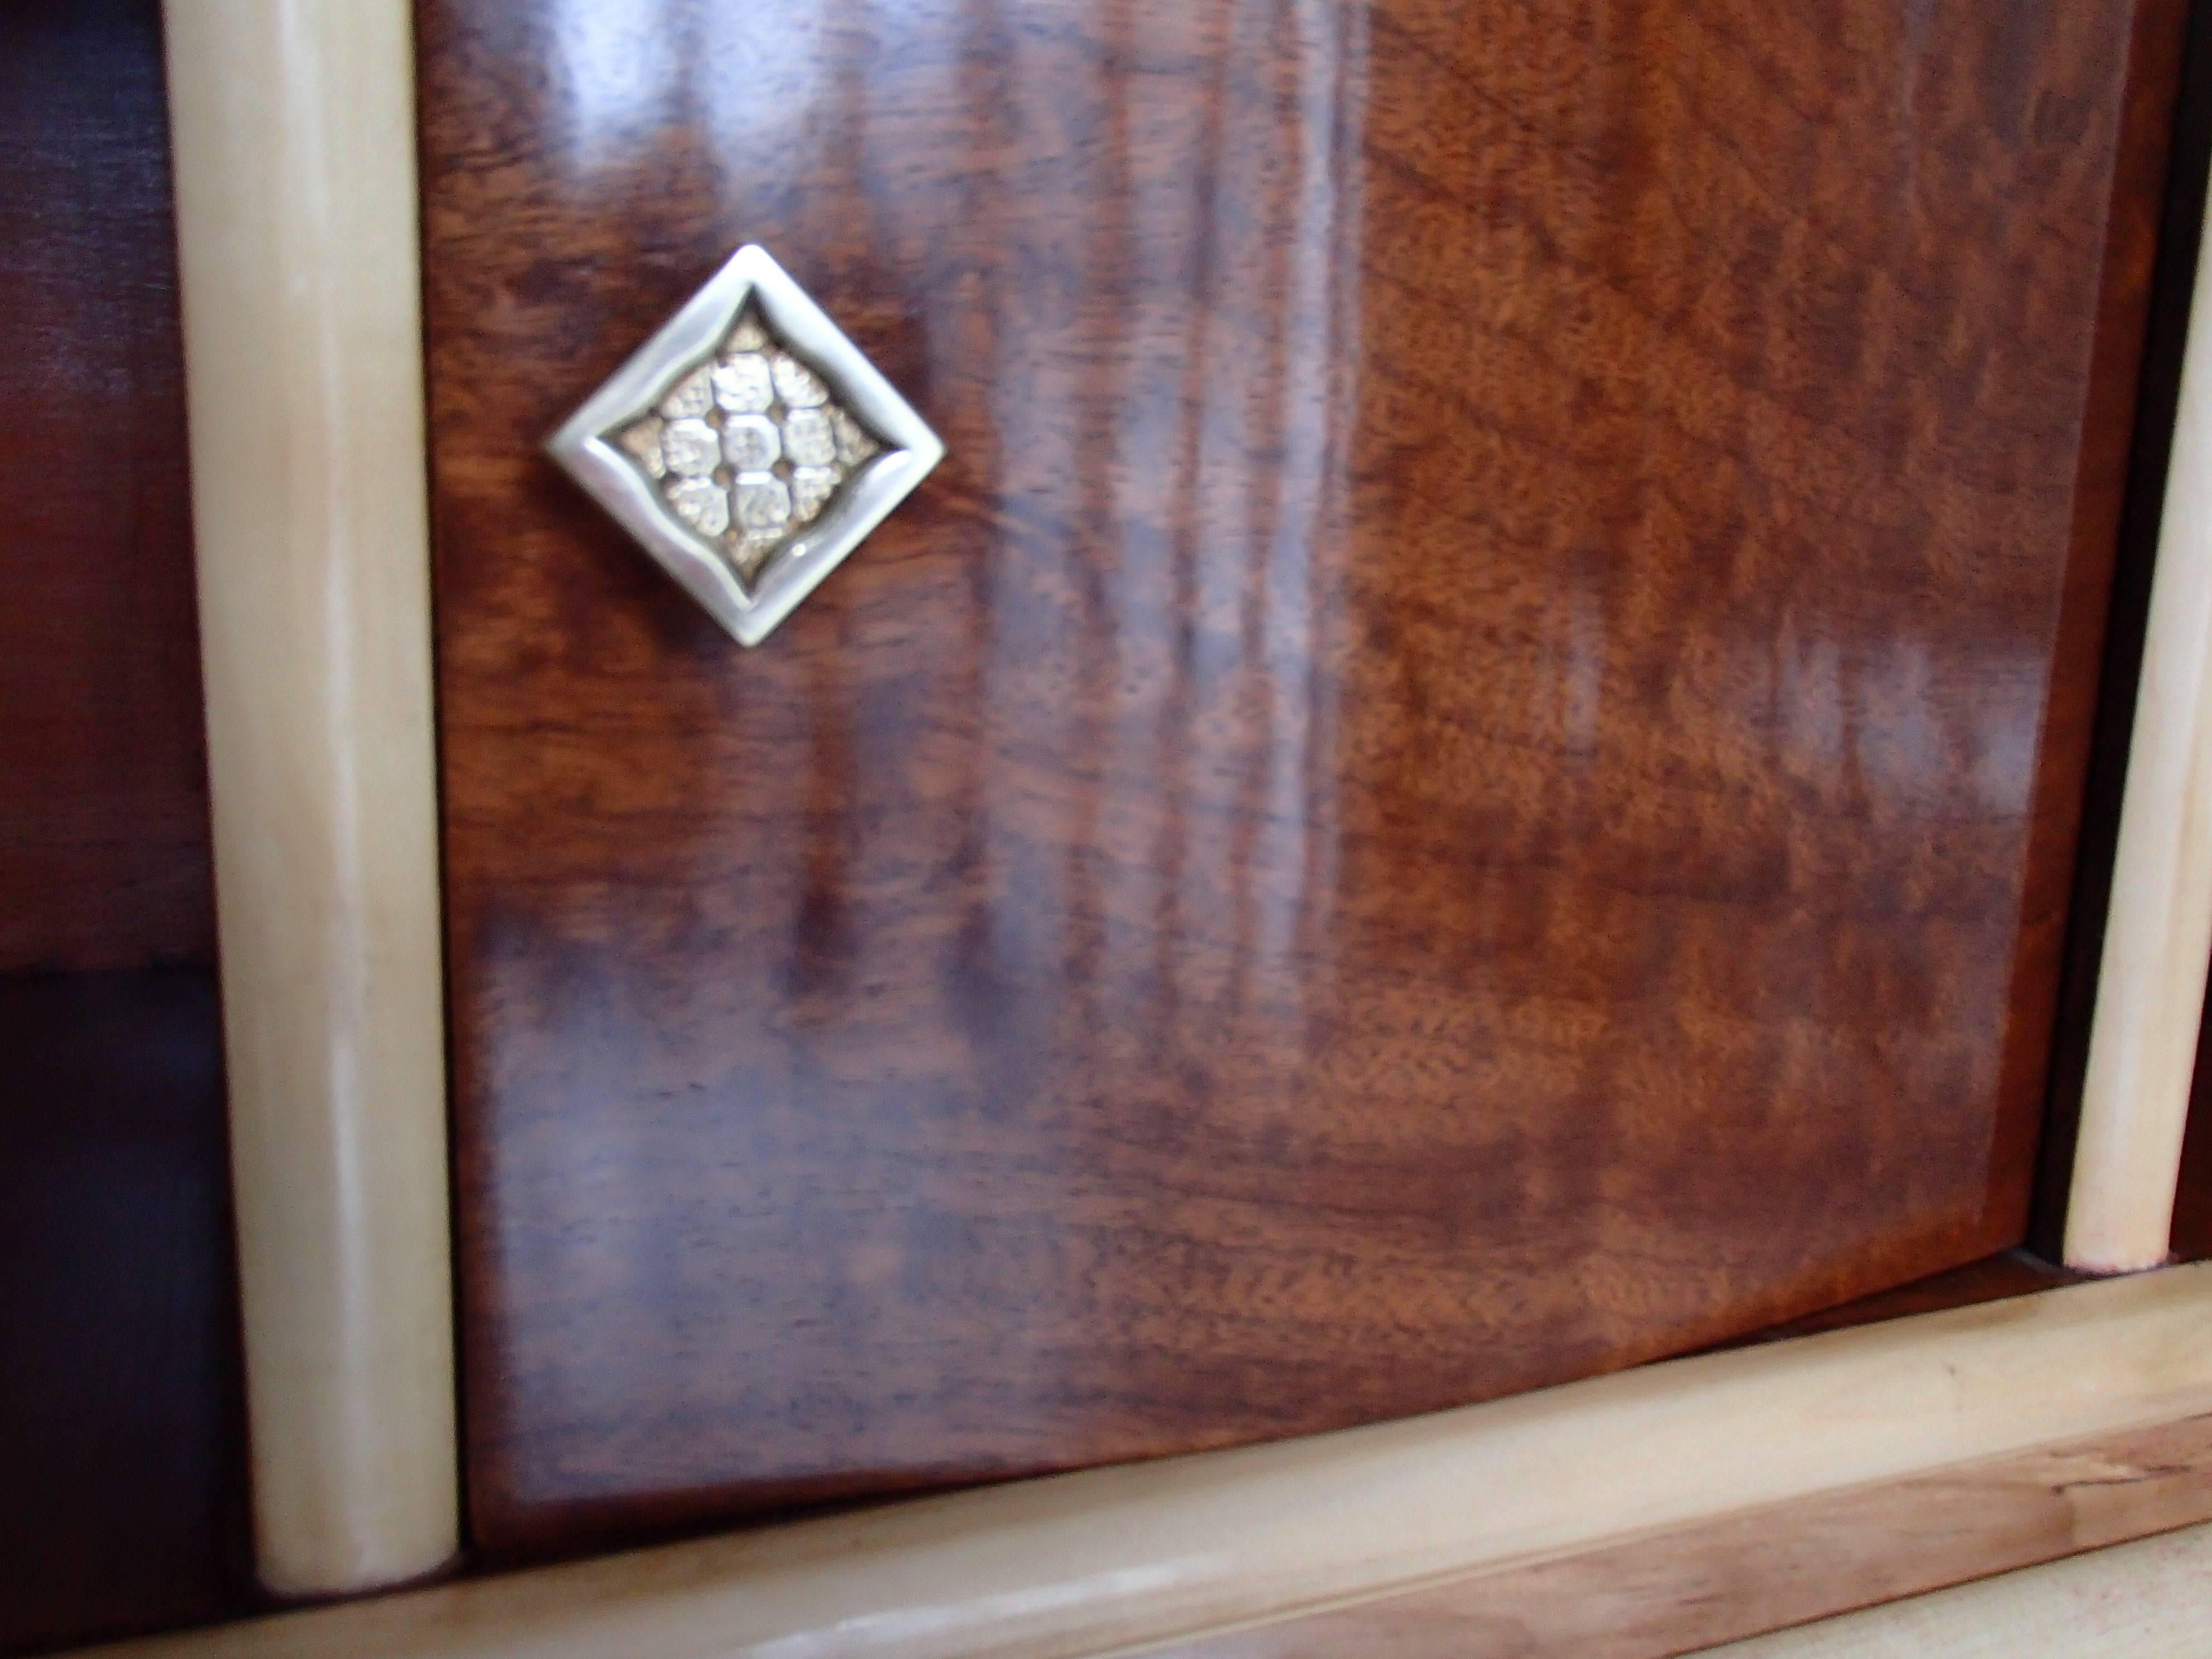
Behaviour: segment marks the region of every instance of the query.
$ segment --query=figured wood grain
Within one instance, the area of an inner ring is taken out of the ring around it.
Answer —
[[[0,455],[0,535],[6,586],[0,617],[0,971],[213,963],[214,929],[170,189],[155,6],[122,3],[70,6],[43,0],[0,13],[0,408],[9,411]]]
[[[1659,1659],[2212,1519],[2212,1417],[2199,1417],[1987,1460],[1913,1478],[1826,1493],[1538,1563],[1513,1565],[1300,1619],[1158,1649],[1176,1659],[1325,1659],[1355,1652],[1369,1659]]]
[[[1801,1336],[1921,1314],[2014,1298],[2080,1281],[2080,1277],[2021,1249],[2000,1252],[1952,1269],[1757,1331],[1735,1341],[1744,1343],[1784,1341]]]
[[[1286,1435],[1508,1393],[1703,1344],[1970,1260],[2020,1240],[2180,7],[2161,0],[1935,9],[1864,0],[1818,17],[1723,0],[1251,6],[562,6],[430,0],[421,25],[427,270],[470,1499],[478,1539],[507,1552],[838,1494],[930,1486]],[[947,439],[945,465],[762,650],[742,657],[543,460],[543,436],[741,240],[768,245]]]

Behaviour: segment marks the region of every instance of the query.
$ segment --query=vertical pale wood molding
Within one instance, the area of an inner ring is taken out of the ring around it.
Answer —
[[[259,1570],[280,1593],[330,1592],[399,1581],[438,1566],[456,1547],[458,1508],[410,30],[400,0],[171,0],[167,42],[225,1018]]]
[[[2212,944],[2212,259],[2201,260],[2196,278],[2133,730],[2064,1237],[2067,1265],[2094,1272],[2136,1271],[2163,1261],[2169,1251],[2174,1194]]]

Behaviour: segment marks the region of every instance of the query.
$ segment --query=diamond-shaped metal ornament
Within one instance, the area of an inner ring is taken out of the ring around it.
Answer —
[[[743,646],[758,645],[921,482],[943,456],[943,442],[850,340],[762,247],[744,246],[562,425],[547,444],[550,454]]]

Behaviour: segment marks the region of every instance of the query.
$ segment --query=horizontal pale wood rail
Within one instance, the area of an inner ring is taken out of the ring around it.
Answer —
[[[1322,1611],[1205,1635],[1151,1650],[1165,1659],[1660,1659],[2212,1519],[2212,1413],[2144,1428],[2099,1435],[1745,1510],[1534,1559],[1509,1562]]]
[[[2212,1526],[2198,1526],[1791,1630],[1705,1650],[1716,1659],[1995,1659],[1998,1656],[2033,1656],[2034,1659],[2204,1659],[2212,1654]]]
[[[1343,1605],[1513,1560],[1531,1561],[1729,1513],[2108,1431],[2116,1431],[2212,1412],[2212,1263],[1647,1368],[1458,1411],[1297,1441],[1021,1483],[321,1609],[128,1647],[146,1659],[376,1655],[407,1659],[841,1656],[936,1659],[1101,1654]]]

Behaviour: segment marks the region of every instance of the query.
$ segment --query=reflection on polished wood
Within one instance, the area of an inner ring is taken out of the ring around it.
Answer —
[[[1275,1437],[1499,1395],[1697,1345],[1959,1263],[2020,1240],[2180,10],[2172,0],[1780,12],[1742,0],[1394,0],[1371,5],[501,3],[428,0],[421,35],[447,844],[471,1506],[481,1540],[509,1550],[793,1499],[946,1482]],[[945,436],[948,463],[762,650],[741,655],[542,459],[541,436],[741,240],[778,255]]]

